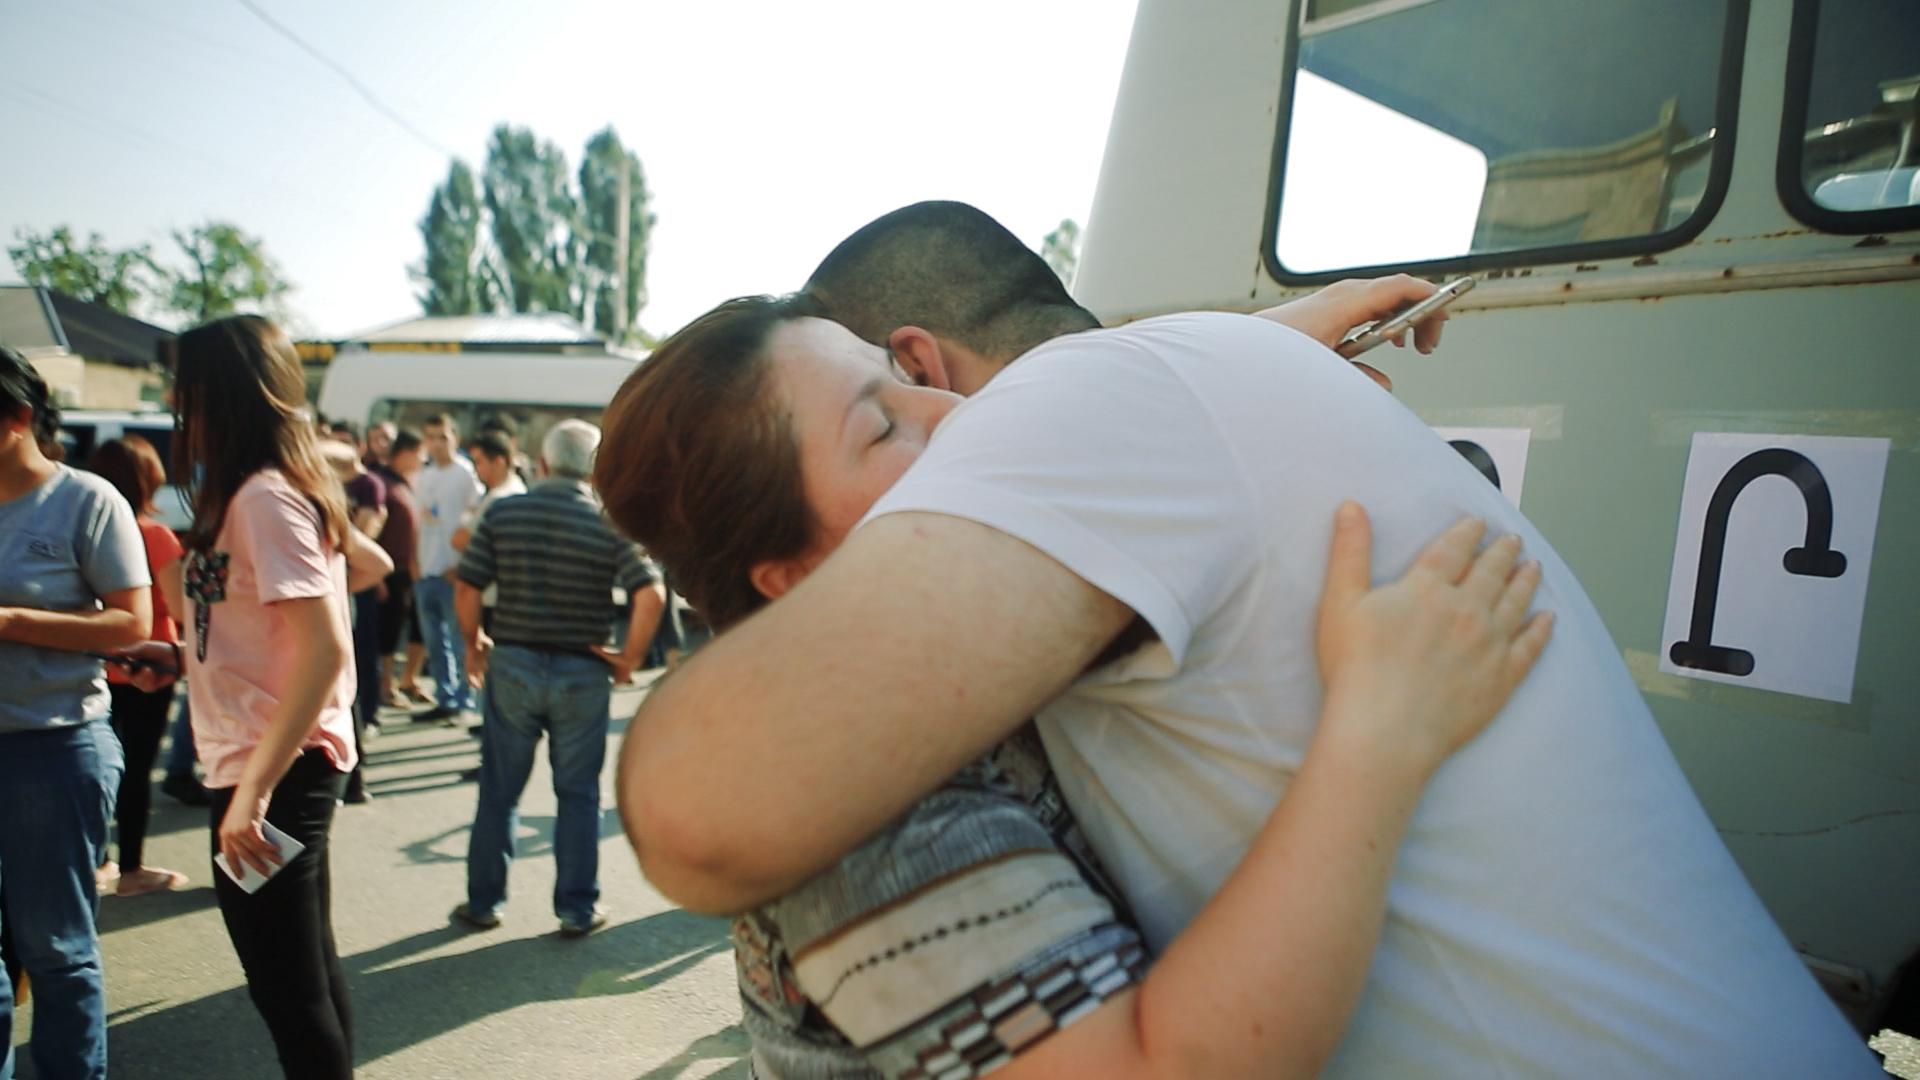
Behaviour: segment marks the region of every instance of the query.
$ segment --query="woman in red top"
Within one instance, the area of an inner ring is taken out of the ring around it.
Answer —
[[[119,874],[115,894],[122,897],[177,888],[187,883],[187,876],[179,871],[144,865],[143,854],[151,797],[151,774],[175,696],[172,684],[150,691],[132,685],[123,666],[109,664],[107,673],[112,701],[110,721],[125,750],[127,766],[121,778],[116,808],[119,860]],[[184,609],[181,581],[182,545],[169,528],[154,519],[153,496],[165,482],[164,467],[153,445],[135,434],[99,445],[88,459],[88,468],[110,482],[135,510],[155,588],[153,598],[153,640],[178,643],[177,626],[170,613]],[[114,864],[102,867],[103,889]]]

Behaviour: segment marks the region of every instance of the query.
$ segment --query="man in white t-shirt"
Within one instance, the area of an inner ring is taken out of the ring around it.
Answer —
[[[461,556],[452,543],[455,534],[482,491],[472,465],[456,452],[458,433],[453,418],[441,413],[422,425],[429,458],[414,484],[419,514],[418,549],[419,577],[415,585],[415,603],[430,673],[436,684],[436,705],[415,717],[419,720],[450,720],[475,707],[465,671],[464,649],[453,601],[453,574]]]
[[[1076,333],[1092,319],[1032,271],[1038,259],[976,210],[924,203],[882,218],[836,249],[808,286],[856,333],[886,347],[919,380],[977,394],[946,417],[919,460],[799,589],[728,635],[653,694],[627,748],[621,795],[672,813],[628,816],[649,875],[669,896],[712,909],[747,904],[825,866],[1041,706],[1040,730],[1069,801],[1157,949],[1179,932],[1239,860],[1301,760],[1321,703],[1313,627],[1334,507],[1355,498],[1373,515],[1377,574],[1397,577],[1425,542],[1464,514],[1519,535],[1544,572],[1538,602],[1558,615],[1553,643],[1494,724],[1435,775],[1399,853],[1382,938],[1348,1034],[1325,1071],[1332,1076],[1873,1076],[1872,1061],[1755,897],[1693,796],[1591,602],[1542,536],[1429,428],[1314,339],[1257,317],[1191,313]]]

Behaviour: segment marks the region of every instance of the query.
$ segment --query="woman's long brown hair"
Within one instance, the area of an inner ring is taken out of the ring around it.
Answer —
[[[186,546],[210,551],[221,529],[231,500],[248,478],[263,468],[275,468],[314,505],[326,536],[337,551],[345,547],[349,519],[340,485],[321,459],[305,397],[305,379],[293,343],[279,327],[262,317],[243,315],[212,321],[181,334],[173,343],[176,434],[173,445],[173,475],[187,486],[195,516]]]

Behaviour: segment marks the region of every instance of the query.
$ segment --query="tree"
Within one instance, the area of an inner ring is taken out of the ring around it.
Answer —
[[[471,168],[457,159],[451,164],[446,182],[436,187],[419,227],[425,246],[425,261],[410,268],[411,276],[426,288],[417,298],[428,315],[465,315],[496,311],[502,294],[497,277],[498,271],[479,249],[485,215],[483,202]]]
[[[159,273],[146,244],[118,250],[107,248],[100,233],[90,233],[84,245],[77,243],[70,228],[62,224],[44,235],[23,227],[14,232],[19,245],[7,249],[16,269],[27,283],[50,288],[85,301],[101,304],[124,314],[132,314],[131,308],[150,284],[148,275]]]
[[[538,141],[529,129],[499,125],[492,134],[484,174],[485,203],[505,280],[509,305],[515,312],[556,311],[582,318],[587,292],[581,277],[584,254],[577,230],[579,207],[573,193],[565,156],[554,143]]]
[[[1067,286],[1071,287],[1076,272],[1080,246],[1081,232],[1080,227],[1073,219],[1063,219],[1059,225],[1042,240],[1041,256]]]
[[[646,300],[645,277],[650,232],[656,218],[648,209],[650,198],[639,157],[625,149],[613,127],[609,127],[589,139],[580,169],[581,227],[585,242],[584,263],[588,283],[589,311],[593,328],[614,337],[633,338],[638,315]],[[620,172],[625,167],[628,183],[627,258],[624,309],[617,303]],[[624,325],[615,316],[624,310]]]
[[[210,221],[183,232],[171,232],[186,262],[185,268],[163,270],[166,287],[164,304],[196,324],[247,310],[283,319],[282,302],[292,288],[261,242],[228,222]]]

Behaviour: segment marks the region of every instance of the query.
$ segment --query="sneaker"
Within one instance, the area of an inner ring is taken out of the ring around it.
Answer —
[[[442,705],[436,705],[431,708],[412,715],[411,720],[416,723],[437,722],[447,722],[455,720],[460,714],[459,710]]]
[[[348,805],[361,805],[372,801],[373,797],[370,791],[363,784],[358,786],[349,786],[342,796],[342,803]]]
[[[496,929],[503,923],[498,913],[475,914],[467,902],[461,902],[450,913],[451,920],[472,930],[481,931]]]
[[[363,744],[370,744],[378,740],[382,732],[380,723],[373,721],[368,721],[363,726],[361,736]]]
[[[570,939],[583,937],[591,934],[607,925],[608,915],[604,906],[596,904],[585,919],[561,918],[559,925],[559,936]]]
[[[209,798],[203,785],[191,776],[170,775],[165,777],[159,787],[164,794],[187,806],[203,807],[209,805]]]

